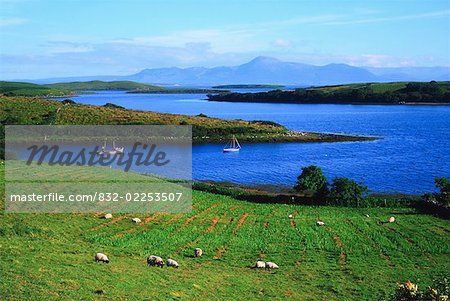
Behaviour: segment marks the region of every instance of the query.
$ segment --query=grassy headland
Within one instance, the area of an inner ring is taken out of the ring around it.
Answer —
[[[3,211],[5,197],[4,162],[0,160],[0,251],[2,255],[0,262],[0,297],[5,300],[218,300],[378,300],[393,292],[398,282],[404,282],[409,279],[423,287],[430,285],[433,279],[449,275],[450,225],[448,221],[420,213],[408,208],[353,208],[273,204],[257,204],[237,200],[231,197],[193,190],[193,212],[181,214],[158,213],[152,214],[115,214],[111,220],[101,219],[102,213],[70,214],[8,214]],[[147,267],[144,260],[149,254],[177,260],[180,265],[179,269]],[[276,262],[281,268],[273,271],[249,268],[259,259]],[[97,251],[108,254],[110,264],[96,263],[93,256]],[[204,256],[197,258],[192,255],[195,247],[203,248]],[[322,227],[316,226],[317,215],[327,224]],[[384,223],[391,215],[396,217],[396,223]],[[143,221],[137,225],[129,220],[136,216]],[[63,179],[74,174],[59,174]]]
[[[330,86],[303,88],[285,91],[278,90],[266,92],[254,93],[223,93],[207,96],[210,101],[251,102],[289,103],[322,104],[326,103],[335,104],[406,104],[410,103],[415,104],[450,104],[450,82],[406,82],[353,84]]]
[[[48,97],[59,97],[76,94],[70,89],[59,87],[51,87],[47,86],[23,82],[14,82],[0,81],[0,94],[7,96],[25,96]]]
[[[290,131],[277,123],[265,121],[226,120],[215,118],[211,118],[204,115],[192,116],[130,110],[111,105],[107,106],[98,106],[77,104],[29,97],[8,97],[2,96],[0,100],[0,120],[1,124],[26,124],[81,125],[85,124],[92,125],[178,125],[193,125],[193,139],[194,143],[218,142],[226,141],[234,135],[242,142],[322,142],[355,141],[373,140],[374,138],[365,137]]]

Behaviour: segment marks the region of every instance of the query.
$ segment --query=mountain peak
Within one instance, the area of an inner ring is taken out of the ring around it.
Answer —
[[[256,57],[252,60],[248,63],[250,64],[261,63],[276,63],[281,62],[281,61],[277,59],[272,57],[263,56],[260,56]]]

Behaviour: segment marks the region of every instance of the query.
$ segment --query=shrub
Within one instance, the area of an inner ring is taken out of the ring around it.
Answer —
[[[330,194],[329,199],[330,204],[334,205],[347,206],[352,206],[359,207],[363,205],[368,205],[365,202],[368,192],[368,188],[362,184],[350,179],[342,177],[335,177],[333,181]]]
[[[392,301],[430,301],[434,300],[447,301],[449,293],[449,282],[445,277],[443,280],[434,282],[433,287],[428,287],[424,290],[420,290],[417,285],[408,280],[407,282],[398,285],[396,291],[390,299]]]
[[[440,192],[435,194],[436,200],[438,203],[444,206],[449,206],[450,204],[450,180],[444,177],[439,177],[435,179],[435,183],[436,187],[440,189]]]
[[[302,173],[298,177],[296,186],[293,188],[297,191],[307,193],[312,193],[316,198],[322,199],[326,197],[329,193],[328,186],[328,182],[321,169],[322,168],[312,165],[307,167],[302,168]]]

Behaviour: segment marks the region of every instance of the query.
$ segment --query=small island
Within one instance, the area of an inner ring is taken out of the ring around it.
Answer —
[[[218,89],[278,89],[286,87],[283,85],[279,85],[261,84],[231,84],[229,85],[220,85],[214,86],[211,88]]]
[[[382,83],[371,83],[325,86],[320,87],[300,88],[286,91],[276,90],[267,92],[251,93],[231,93],[209,94],[207,100],[214,101],[239,102],[283,103],[308,104],[450,104],[450,81],[444,81],[440,82],[433,81],[429,82],[404,82]]]

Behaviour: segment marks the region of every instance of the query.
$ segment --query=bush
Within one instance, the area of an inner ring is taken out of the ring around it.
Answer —
[[[312,165],[307,167],[302,168],[302,173],[298,176],[296,185],[294,188],[294,190],[301,192],[314,194],[313,196],[323,200],[327,196],[329,192],[328,187],[328,181],[319,167]]]
[[[441,205],[446,206],[450,206],[450,180],[444,177],[439,177],[435,179],[435,183],[436,187],[440,189],[440,192],[435,194],[436,201]]]
[[[392,301],[428,301],[437,300],[444,301],[448,300],[449,290],[449,284],[448,279],[444,278],[440,281],[435,281],[433,287],[428,287],[424,290],[420,290],[417,285],[409,281],[402,284],[399,284],[394,294],[390,299]]]
[[[350,179],[342,177],[335,177],[333,181],[330,194],[329,199],[330,204],[335,205],[344,206],[359,207],[364,205],[366,206],[365,202],[368,192],[368,188],[362,184]]]

